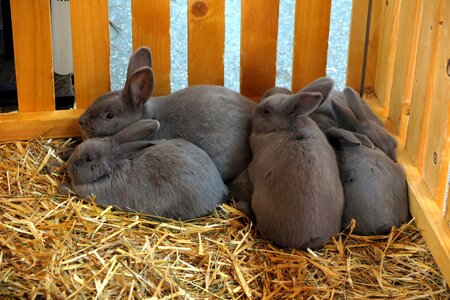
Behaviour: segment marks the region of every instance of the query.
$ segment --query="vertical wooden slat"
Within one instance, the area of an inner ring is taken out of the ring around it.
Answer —
[[[397,43],[393,76],[389,114],[389,118],[395,127],[396,132],[400,133],[400,124],[407,122],[409,107],[413,85],[413,77],[416,61],[418,37],[422,4],[421,0],[415,1],[403,1],[400,13],[399,26],[399,33]],[[406,133],[403,124],[402,135],[403,141]]]
[[[432,49],[437,36],[436,23],[436,17],[438,14],[441,0],[435,1],[424,2],[422,13],[417,53],[415,72],[413,82],[413,89],[411,99],[408,126],[406,140],[406,148],[413,161],[418,167],[420,163],[419,152],[423,153],[424,143],[422,129],[424,124],[428,123],[426,120],[427,111],[429,111],[430,99],[430,95],[427,96],[427,87],[430,76],[432,57]]]
[[[294,46],[292,76],[292,90],[296,91],[317,78],[326,75],[327,54],[330,16],[331,4],[331,0],[316,1],[312,0],[297,0],[296,7],[294,37]]]
[[[155,74],[155,85],[154,96],[171,94],[171,74],[170,51],[170,1],[166,0],[134,0],[131,2],[132,20],[132,38],[134,51],[141,46],[146,46],[150,48],[152,52],[153,62],[152,68]]]
[[[241,20],[241,58],[240,89],[241,93],[252,98],[258,97],[263,94],[265,90],[274,86],[276,74],[276,62],[277,40],[278,26],[279,4],[279,0],[268,1],[242,0],[241,4],[242,8],[241,11],[242,15]]]
[[[371,23],[370,25],[369,40],[366,67],[364,85],[365,85],[364,89],[368,89],[373,90],[375,84],[376,70],[378,54],[378,47],[381,24],[382,7],[385,1],[373,0],[372,5]]]
[[[432,55],[429,78],[426,94],[429,109],[423,113],[428,113],[422,125],[422,137],[425,147],[419,151],[419,171],[422,167],[424,179],[431,192],[441,207],[443,206],[443,190],[447,179],[446,175],[448,167],[448,149],[445,149],[448,137],[448,117],[450,101],[450,77],[447,73],[447,63],[450,58],[450,34],[449,30],[450,16],[450,6],[447,0],[442,0],[439,7],[435,20],[434,26],[436,30],[435,40],[432,49]]]
[[[225,31],[225,0],[189,0],[188,7],[188,85],[194,85],[205,84],[224,85],[224,53]]]
[[[390,0],[383,3],[383,13],[381,21],[381,26],[380,37],[378,48],[378,53],[375,83],[374,87],[379,103],[388,111],[390,106],[391,86],[392,88],[394,65],[398,33],[399,16],[402,0]]]
[[[74,1],[70,1],[71,19],[74,72],[75,97],[77,109],[82,109],[88,107],[97,97],[110,90],[110,50],[108,4],[108,0],[98,0],[94,1],[86,0],[78,0]]]
[[[19,105],[19,112],[47,111],[51,111],[55,110],[55,104],[52,53],[50,1],[34,0],[27,1],[17,0],[11,0],[11,13],[13,33],[15,66]]]
[[[352,0],[352,9],[350,29],[349,43],[348,58],[347,71],[346,86],[349,86],[358,91],[360,90],[360,86],[363,73],[364,49],[365,45],[366,31],[367,30],[366,26],[368,15],[369,0]]]

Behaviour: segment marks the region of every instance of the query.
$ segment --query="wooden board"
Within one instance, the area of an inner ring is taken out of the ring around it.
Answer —
[[[131,0],[132,22],[132,31],[133,51],[142,46],[146,46],[151,49],[153,58],[153,70],[155,74],[155,83],[154,96],[171,94],[171,74],[170,51],[170,1],[164,0],[154,0],[150,1],[144,0]]]
[[[76,105],[77,109],[81,109],[85,108],[99,96],[110,90],[110,46],[109,31],[108,0],[102,0],[91,1],[87,0],[78,0],[76,1],[70,1],[72,37],[74,72],[74,82]]]
[[[55,138],[63,138],[80,136],[80,133],[78,123],[78,119],[83,111],[81,110],[58,110],[60,111],[44,112],[36,112],[16,113],[0,114],[0,142],[15,140],[26,140],[40,137]]]
[[[383,2],[381,25],[379,34],[378,56],[377,60],[376,73],[374,88],[378,99],[384,108],[388,111],[390,105],[391,85],[392,87],[393,78],[394,64],[396,51],[398,32],[399,16],[402,0],[392,0]]]
[[[346,86],[350,86],[357,91],[360,91],[361,80],[363,75],[364,52],[367,27],[366,29],[368,14],[369,0],[352,0],[352,10],[350,28],[348,59],[346,81]]]
[[[431,52],[434,43],[436,32],[435,22],[441,0],[424,2],[423,6],[418,45],[415,71],[413,80],[414,84],[411,98],[409,118],[407,131],[415,134],[407,134],[406,141],[406,148],[412,159],[415,164],[419,165],[419,149],[424,147],[423,140],[421,142],[422,130],[422,125],[426,114],[427,108],[430,104],[429,99],[427,102],[426,89],[429,77],[431,61]]]
[[[51,111],[55,109],[55,104],[52,53],[51,19],[50,12],[50,1],[32,0],[27,1],[17,0],[11,0],[11,17],[13,33],[15,66],[19,105],[20,112],[45,111]]]
[[[422,128],[422,133],[428,133],[421,138],[423,138],[425,147],[419,153],[419,158],[422,163],[418,166],[423,168],[423,177],[432,194],[436,199],[440,207],[443,207],[443,190],[446,184],[449,158],[448,157],[448,148],[444,149],[447,142],[449,133],[448,128],[448,123],[450,99],[450,77],[447,73],[447,63],[450,58],[450,1],[446,0],[441,2],[435,19],[436,33],[435,40],[432,50],[432,56],[430,70],[430,77],[427,86],[426,94],[429,102],[429,116],[424,121]]]
[[[275,83],[276,71],[277,38],[278,28],[279,0],[267,1],[263,4],[259,1],[251,0],[242,0],[241,5],[241,47],[240,68],[240,92],[246,96],[251,97],[259,97],[269,88],[273,87]]]
[[[382,8],[384,4],[384,1],[380,1],[374,0],[372,3],[371,23],[369,35],[368,49],[366,66],[365,79],[365,88],[372,90],[374,89],[375,82],[377,61],[378,55],[378,48],[379,36],[381,25],[381,20]]]
[[[406,135],[406,126],[409,114],[409,108],[413,86],[413,76],[415,69],[420,23],[420,18],[423,2],[420,0],[416,1],[403,1],[401,8],[399,20],[399,34],[397,40],[398,44],[396,48],[395,63],[393,73],[393,79],[391,93],[391,97],[389,113],[389,117],[395,126],[395,132],[400,134],[400,139],[404,142]]]
[[[296,0],[296,7],[294,37],[294,46],[292,76],[292,90],[296,91],[312,81],[318,78],[326,75],[327,54],[331,4],[331,0],[313,1],[315,0]]]
[[[224,63],[225,29],[225,0],[188,0],[188,85],[194,85],[205,84],[224,85]]]

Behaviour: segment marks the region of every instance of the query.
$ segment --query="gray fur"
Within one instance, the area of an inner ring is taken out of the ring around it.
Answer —
[[[161,130],[155,135],[153,139],[164,139],[181,138],[193,143],[206,151],[213,161],[226,182],[238,176],[247,166],[251,158],[248,139],[251,129],[251,117],[256,104],[243,96],[235,92],[220,86],[196,86],[187,88],[163,97],[154,97],[147,101],[151,95],[154,84],[153,73],[151,69],[151,58],[150,49],[141,46],[130,59],[125,86],[123,90],[108,93],[98,98],[84,113],[80,118],[80,126],[83,137],[87,138],[109,136],[131,124],[141,119],[157,119],[161,124]]]
[[[283,87],[276,87],[276,86],[266,90],[261,98],[261,100],[262,100],[269,97],[273,95],[280,94],[282,94],[289,95],[293,93],[288,89]]]
[[[252,208],[256,218],[256,228],[268,239],[284,247],[307,248],[319,247],[340,231],[344,199],[335,154],[324,135],[317,126],[308,116],[324,99],[328,98],[334,84],[334,80],[322,78],[315,81],[294,95],[277,94],[264,99],[256,108],[253,119],[253,131],[249,140],[254,155],[248,169],[249,177],[253,185]]]
[[[330,143],[334,146],[339,165],[341,180],[344,188],[345,206],[342,221],[342,225],[345,229],[353,218],[357,221],[354,233],[362,235],[385,234],[389,232],[392,226],[398,227],[409,220],[409,213],[406,180],[404,173],[401,167],[380,150],[374,147],[366,137],[354,134],[344,129],[333,128],[326,133]]]
[[[96,196],[96,201],[102,205],[114,205],[121,208],[162,217],[177,219],[190,219],[205,215],[213,210],[219,204],[227,198],[228,189],[223,182],[218,171],[206,152],[193,144],[181,139],[154,141],[140,140],[147,138],[159,128],[158,120],[141,120],[118,132],[115,136],[89,139],[85,141],[77,147],[68,162],[68,172],[71,179],[71,187],[79,196],[86,197],[92,194]],[[129,136],[128,142],[123,140],[123,136]]]

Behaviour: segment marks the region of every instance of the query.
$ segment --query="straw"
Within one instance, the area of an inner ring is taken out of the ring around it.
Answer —
[[[57,156],[75,143],[71,140],[48,140],[41,139],[25,142],[0,143],[0,298],[97,299],[219,299],[301,298],[308,299],[335,298],[358,298],[449,299],[450,292],[414,222],[392,230],[388,236],[363,237],[350,234],[352,227],[334,238],[321,249],[306,251],[279,248],[263,238],[245,216],[231,205],[221,205],[212,215],[185,222],[169,220],[158,222],[147,219],[142,215],[123,212],[115,208],[97,206],[94,199],[84,200],[72,194],[58,194],[58,183],[67,180],[63,161]]]

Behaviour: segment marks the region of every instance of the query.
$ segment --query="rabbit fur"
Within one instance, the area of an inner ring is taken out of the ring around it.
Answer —
[[[353,218],[357,221],[353,232],[360,235],[375,235],[388,233],[393,225],[397,227],[409,219],[408,195],[405,176],[402,168],[372,143],[366,136],[339,128],[332,128],[327,132],[327,136],[335,150],[340,171],[340,176],[344,189],[345,203],[341,226],[345,229]]]
[[[189,87],[166,96],[148,98],[152,95],[154,84],[154,77],[152,69],[152,59],[150,50],[146,47],[141,47],[131,56],[127,72],[127,77],[124,89],[120,91],[114,91],[101,96],[93,102],[80,117],[79,122],[83,138],[109,136],[131,124],[141,119],[157,119],[161,124],[161,129],[151,139],[168,139],[179,138],[184,139],[198,146],[207,152],[216,166],[225,182],[229,181],[238,176],[247,166],[251,158],[248,139],[251,129],[251,117],[256,104],[240,94],[220,86],[208,86],[204,85]]]
[[[228,190],[223,182],[217,169],[205,151],[191,143],[181,139],[149,141],[147,139],[157,132],[160,126],[157,120],[140,120],[127,127],[110,137],[96,138],[89,139],[78,145],[68,161],[68,173],[71,179],[72,190],[82,197],[95,196],[98,203],[102,205],[113,205],[126,209],[161,217],[186,220],[206,215],[227,198]]]
[[[344,199],[335,153],[324,135],[317,126],[308,116],[329,96],[334,84],[333,80],[326,78],[320,78],[293,95],[279,94],[273,95],[261,101],[254,112],[250,141],[253,157],[248,169],[248,174],[253,187],[251,206],[256,218],[256,228],[268,239],[283,247],[306,248],[315,248],[320,246],[340,231]]]

